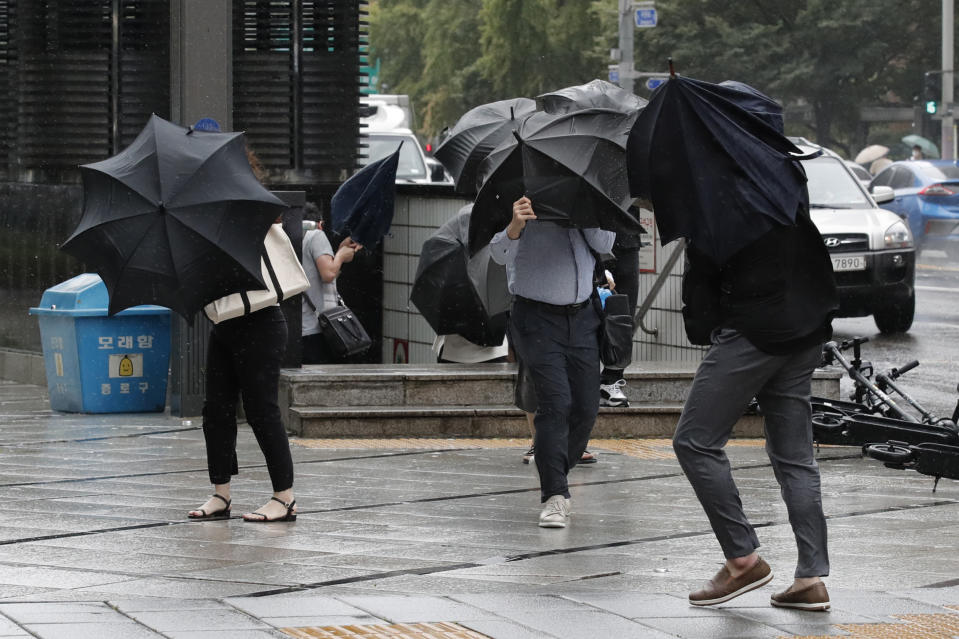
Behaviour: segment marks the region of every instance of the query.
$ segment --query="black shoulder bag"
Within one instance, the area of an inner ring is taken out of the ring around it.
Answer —
[[[634,327],[632,314],[630,313],[628,298],[625,294],[613,294],[607,297],[604,305],[596,289],[599,284],[606,285],[606,279],[600,256],[589,244],[582,229],[578,229],[588,249],[593,256],[595,263],[593,289],[591,295],[591,299],[601,320],[599,334],[600,359],[604,366],[616,370],[623,370],[631,363]]]
[[[342,358],[364,353],[371,347],[372,341],[359,320],[351,310],[343,304],[342,298],[338,297],[339,305],[323,311],[317,310],[308,293],[304,293],[304,298],[317,317],[320,329],[328,346],[337,357]]]

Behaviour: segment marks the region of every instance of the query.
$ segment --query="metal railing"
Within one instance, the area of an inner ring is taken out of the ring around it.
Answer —
[[[646,327],[644,320],[646,315],[651,308],[660,291],[670,275],[676,263],[682,255],[686,245],[686,240],[682,238],[678,240],[674,249],[667,259],[649,292],[637,309],[634,315],[634,327],[642,329],[644,333],[655,336],[658,335],[659,329],[655,327],[651,328]]]

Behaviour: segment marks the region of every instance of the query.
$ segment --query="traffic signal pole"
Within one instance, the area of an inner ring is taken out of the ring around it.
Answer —
[[[942,91],[941,104],[947,111],[942,120],[941,135],[941,158],[946,159],[953,159],[957,158],[956,149],[955,118],[951,110],[951,106],[954,101],[954,86],[955,82],[954,67],[954,0],[942,0],[942,78],[941,87]]]
[[[634,28],[632,13],[632,0],[619,0],[618,4],[619,30],[619,48],[620,52],[619,69],[619,86],[630,93],[633,93],[634,83],[634,50],[633,46]]]

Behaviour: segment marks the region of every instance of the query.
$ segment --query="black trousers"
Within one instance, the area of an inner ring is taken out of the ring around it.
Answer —
[[[567,475],[580,459],[587,445],[598,412],[599,396],[599,364],[598,331],[600,321],[593,304],[589,303],[571,315],[552,312],[522,300],[516,300],[512,307],[510,319],[511,339],[515,350],[528,369],[534,386],[537,405],[534,421],[536,454],[535,461],[541,482],[541,502],[556,494],[569,498]]]
[[[203,411],[203,428],[206,445],[209,475],[212,484],[225,484],[238,472],[236,454],[237,423],[236,416],[238,397],[242,397],[244,411],[266,461],[273,489],[277,492],[291,488],[293,484],[293,466],[288,437],[281,421],[277,400],[279,372],[287,341],[287,325],[281,309],[276,305],[253,313],[226,321],[214,326],[208,346],[206,377],[206,393]]]
[[[618,252],[616,258],[610,270],[616,283],[616,293],[627,295],[630,313],[635,314],[638,300],[639,278],[639,248]],[[624,371],[620,369],[611,369],[604,367],[601,376],[601,384],[611,384],[623,378]]]

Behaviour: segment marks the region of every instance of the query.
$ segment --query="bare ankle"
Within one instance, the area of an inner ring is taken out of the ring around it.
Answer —
[[[816,576],[814,577],[798,577],[794,578],[793,590],[798,590],[810,587],[811,586],[822,581],[820,577]]]
[[[726,568],[733,577],[737,577],[748,571],[755,565],[759,558],[758,553],[754,552],[742,557],[730,558],[726,560]]]

